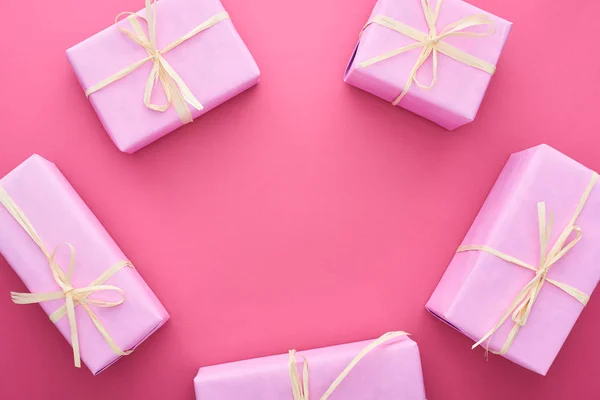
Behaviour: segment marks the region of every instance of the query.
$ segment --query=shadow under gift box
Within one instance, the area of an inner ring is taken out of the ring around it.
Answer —
[[[465,64],[440,53],[438,57],[438,80],[432,89],[420,89],[414,82],[405,96],[398,105],[447,129],[452,130],[474,120],[478,111],[492,76],[488,73]],[[371,24],[363,32],[348,66],[344,78],[345,82],[366,91],[391,103],[401,94],[408,80],[422,48],[418,48],[366,67],[359,67],[362,62],[396,49],[415,43],[416,41],[393,30],[377,24]],[[443,41],[465,52],[490,63],[496,65],[512,27],[512,23],[488,13],[474,6],[459,0],[443,0],[437,26],[438,34],[449,24],[471,15],[484,14],[491,18],[495,26],[495,34],[486,37],[456,36],[445,37]],[[372,11],[371,18],[380,15],[387,16],[427,34],[429,32],[420,0],[379,0]],[[432,55],[417,72],[418,80],[424,84],[429,84],[433,77]],[[484,32],[487,27],[476,27],[468,30],[470,32]],[[432,7],[442,0],[431,0]]]
[[[330,400],[426,400],[419,352],[417,344],[406,336],[398,340],[380,345],[365,356],[351,371],[331,395]],[[284,354],[200,368],[194,382],[197,400],[280,400],[292,398],[292,388],[288,371],[289,355]],[[307,360],[309,372],[309,388],[310,398],[319,399],[348,365],[371,341],[364,341],[299,352],[296,356],[296,365],[300,374],[302,370],[303,356]]]
[[[545,202],[548,215],[553,214],[553,220],[550,247],[554,244],[560,234],[568,225],[594,175],[593,171],[546,145],[541,145],[512,155],[500,175],[461,245],[485,245],[539,268],[540,254],[540,239],[537,202]],[[426,306],[430,312],[477,342],[496,325],[511,306],[518,294],[536,275],[533,271],[508,262],[484,251],[457,252]],[[504,356],[517,364],[543,375],[546,374],[584,307],[577,299],[546,281],[533,305],[529,318]],[[568,253],[549,269],[548,278],[571,286],[588,295],[592,294],[600,277],[600,187],[594,187],[575,225],[581,228],[582,238]],[[496,351],[502,347],[514,325],[513,318],[509,318],[493,335],[488,347]]]
[[[203,31],[163,55],[204,107],[202,112],[188,105],[194,119],[258,83],[260,72],[252,56],[233,25],[231,19],[226,19]],[[118,148],[123,152],[132,153],[149,144],[183,125],[173,106],[164,112],[152,111],[143,104],[144,89],[152,67],[152,61],[148,61],[129,75],[90,95],[89,99],[104,127]],[[82,87],[86,90],[126,67],[148,57],[146,50],[123,34],[114,24],[106,29],[67,50],[67,56]],[[161,0],[156,3],[156,33],[157,49],[162,49],[189,32],[205,21],[224,10],[219,0]],[[163,104],[166,98],[158,83],[152,98],[154,103]],[[125,19],[118,23],[122,28],[132,30],[130,23]],[[137,13],[145,17],[145,9]],[[142,21],[145,30],[146,23]]]
[[[1,180],[0,185],[28,219],[50,252],[58,245],[64,242],[70,242],[77,253],[72,280],[73,288],[80,288],[88,285],[116,263],[127,259],[114,241],[54,164],[37,155],[33,155]],[[134,349],[169,319],[169,315],[152,291],[134,268],[126,267],[117,272],[105,284],[120,287],[125,293],[125,302],[115,307],[103,308],[90,305],[118,346],[124,350]],[[4,207],[0,205],[0,252],[18,275],[31,293],[43,293],[61,291],[52,275],[48,260],[34,241]],[[75,312],[82,360],[95,375],[99,373],[121,357],[114,354],[82,307],[77,305]],[[65,299],[39,303],[48,316],[65,304]],[[55,324],[70,344],[71,338],[68,317],[64,316]],[[59,250],[56,257],[57,262],[65,272],[69,264],[69,251]],[[114,294],[105,292],[91,294],[90,299],[117,301]],[[52,334],[50,324],[47,331],[39,331],[41,335]],[[14,307],[33,307],[24,305],[14,305]]]

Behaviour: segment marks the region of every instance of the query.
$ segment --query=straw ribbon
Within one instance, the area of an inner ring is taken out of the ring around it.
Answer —
[[[123,356],[131,353],[131,351],[124,351],[118,346],[102,324],[90,306],[105,307],[114,307],[123,303],[125,299],[125,292],[117,286],[103,284],[124,267],[134,267],[129,261],[122,261],[118,262],[105,271],[101,276],[87,286],[80,288],[75,288],[72,283],[72,275],[75,264],[76,256],[75,249],[71,243],[65,242],[56,246],[52,252],[48,252],[40,237],[23,212],[16,204],[4,189],[0,185],[0,202],[37,245],[47,259],[54,279],[60,290],[46,293],[21,293],[11,292],[11,298],[15,304],[30,304],[65,299],[65,304],[49,316],[54,324],[66,315],[69,321],[72,347],[74,356],[74,363],[77,368],[81,366],[78,334],[75,313],[75,307],[81,305],[88,315],[103,338],[115,354]],[[57,251],[62,246],[68,247],[70,254],[69,268],[66,273],[57,263],[55,259]],[[120,294],[120,299],[116,301],[105,301],[88,298],[92,293],[111,291]]]
[[[228,13],[223,11],[216,14],[192,30],[164,48],[160,50],[156,48],[156,0],[145,0],[146,18],[130,12],[121,13],[115,18],[115,23],[119,30],[129,38],[147,51],[148,56],[128,66],[107,78],[90,87],[86,91],[87,98],[94,93],[132,73],[147,62],[152,61],[153,65],[146,83],[143,100],[146,107],[154,111],[165,112],[172,104],[183,124],[192,122],[193,118],[188,104],[200,111],[204,108],[182,79],[164,57],[163,55],[201,32],[210,28],[224,20],[229,19]],[[160,81],[167,100],[164,104],[153,104],[151,98],[154,87]],[[124,15],[133,28],[133,32],[117,25]],[[147,22],[149,39],[146,35],[140,23],[139,18]]]
[[[289,350],[289,362],[288,366],[290,379],[292,387],[293,400],[309,400],[309,379],[308,364],[307,359],[303,357],[302,377],[299,376],[296,361],[296,350]],[[349,364],[330,386],[320,400],[327,400],[333,393],[354,367],[368,354],[376,348],[385,343],[400,337],[409,335],[406,332],[399,331],[395,332],[390,332],[385,334],[365,347]]]
[[[485,71],[491,75],[495,74],[496,66],[469,54],[445,42],[445,38],[455,36],[483,37],[493,35],[495,31],[494,23],[488,15],[480,14],[468,16],[448,25],[438,33],[436,26],[443,0],[438,0],[435,9],[431,8],[430,0],[421,0],[422,6],[429,32],[425,33],[384,15],[376,15],[367,22],[361,33],[371,24],[377,24],[393,30],[416,41],[417,42],[385,53],[360,63],[359,67],[364,68],[415,49],[422,49],[401,93],[391,104],[397,105],[408,92],[413,82],[421,89],[430,89],[434,87],[437,81],[438,67],[438,52],[467,65]],[[433,74],[432,81],[426,85],[419,82],[417,78],[417,73],[430,56],[432,56],[433,68]],[[477,32],[467,31],[467,29],[480,26],[487,26],[488,30],[484,32]]]
[[[550,247],[550,241],[552,226],[552,217],[548,218],[545,203],[541,202],[537,204],[539,225],[540,253],[539,267],[537,268],[506,254],[487,246],[475,245],[460,246],[457,252],[476,251],[484,251],[510,263],[534,271],[535,275],[516,296],[513,302],[495,326],[476,343],[472,346],[473,350],[487,340],[486,350],[499,355],[506,354],[516,338],[520,330],[526,323],[536,300],[543,286],[547,282],[559,288],[585,306],[589,300],[589,296],[575,288],[547,277],[550,268],[567,254],[582,239],[582,230],[574,224],[581,213],[598,178],[598,174],[594,172],[592,178],[583,195],[571,219],[559,236],[554,245]],[[514,324],[503,345],[499,351],[491,351],[488,346],[492,336],[505,322],[508,318],[512,318]]]

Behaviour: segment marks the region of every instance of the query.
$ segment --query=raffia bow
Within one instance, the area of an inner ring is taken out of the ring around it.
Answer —
[[[90,306],[105,307],[115,307],[125,302],[125,292],[117,286],[103,284],[124,267],[134,267],[129,261],[122,261],[118,262],[105,271],[101,276],[87,286],[80,288],[75,288],[72,283],[72,275],[75,264],[76,253],[73,245],[67,242],[58,245],[50,254],[38,234],[25,215],[4,189],[0,185],[0,202],[27,233],[43,253],[48,261],[53,278],[60,289],[59,291],[44,293],[21,293],[11,292],[12,301],[17,304],[31,304],[64,299],[66,303],[48,317],[54,324],[66,315],[69,321],[72,346],[75,366],[79,368],[81,364],[79,343],[75,311],[76,306],[81,305],[89,316],[98,331],[114,353],[121,356],[129,355],[132,351],[124,351],[117,345]],[[63,245],[68,246],[70,253],[69,267],[66,273],[56,262],[55,257],[58,250]],[[88,298],[92,293],[111,291],[116,292],[122,297],[117,301],[105,301]]]
[[[493,35],[495,31],[494,23],[488,15],[482,14],[471,15],[448,25],[438,33],[436,25],[443,0],[438,0],[435,9],[431,8],[430,0],[421,0],[424,14],[429,31],[425,33],[384,15],[377,15],[371,18],[363,28],[362,33],[370,24],[377,24],[393,30],[418,42],[382,54],[360,63],[359,67],[364,68],[415,49],[422,49],[401,93],[392,103],[395,107],[408,92],[414,82],[420,89],[430,89],[434,87],[437,81],[438,59],[438,52],[472,67],[485,71],[491,75],[495,73],[496,69],[495,65],[475,57],[445,42],[445,38],[455,36],[483,37]],[[432,81],[427,85],[420,83],[416,74],[431,55],[433,62],[433,74]],[[478,26],[488,26],[488,30],[484,32],[471,32],[466,29]]]
[[[210,28],[224,20],[229,19],[228,13],[223,11],[216,14],[192,30],[164,48],[159,50],[156,45],[156,0],[145,0],[146,18],[130,12],[119,13],[114,21],[120,31],[147,51],[148,56],[90,87],[86,91],[87,98],[94,93],[132,73],[147,62],[152,61],[153,65],[145,87],[143,100],[146,107],[154,111],[163,112],[169,109],[173,105],[181,121],[185,124],[193,120],[188,104],[200,111],[204,108],[194,95],[184,81],[163,56],[168,52],[201,32]],[[166,96],[166,102],[162,104],[154,104],[151,100],[153,89],[159,81]],[[118,24],[124,15],[128,15],[127,19],[133,28],[133,32],[123,28]],[[142,19],[147,22],[149,39],[146,35],[138,19]]]
[[[495,326],[489,331],[476,343],[472,346],[473,350],[487,341],[486,350],[499,355],[506,354],[516,338],[521,328],[526,324],[534,304],[543,286],[547,282],[559,288],[585,306],[590,299],[588,295],[573,287],[547,277],[550,268],[566,255],[582,239],[582,230],[576,225],[576,221],[581,213],[598,178],[598,174],[594,172],[592,178],[568,224],[561,233],[552,247],[550,247],[550,241],[552,226],[552,218],[547,217],[545,201],[537,204],[539,225],[540,253],[539,267],[537,268],[511,256],[489,247],[480,245],[470,245],[460,246],[457,252],[476,251],[484,251],[512,264],[531,270],[536,273],[533,279],[518,293],[513,302]],[[493,351],[489,349],[489,342],[494,333],[506,322],[511,317],[514,324],[503,345],[499,351]],[[573,235],[573,239],[569,240]]]
[[[289,350],[289,362],[288,367],[290,379],[292,387],[293,400],[310,400],[309,395],[309,382],[308,361],[303,356],[302,377],[299,376],[297,365],[295,350]],[[327,400],[333,393],[350,372],[366,355],[379,346],[385,343],[400,337],[409,335],[406,332],[399,331],[395,332],[390,332],[385,334],[365,347],[349,364],[330,386],[324,395],[319,400]]]

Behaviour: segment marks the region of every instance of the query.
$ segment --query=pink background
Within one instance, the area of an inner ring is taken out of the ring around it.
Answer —
[[[135,264],[170,312],[173,319],[134,353],[96,377],[72,367],[72,352],[38,306],[13,306],[7,292],[25,289],[4,260],[0,265],[0,398],[175,399],[193,399],[192,380],[200,366],[247,358],[371,338],[390,330],[408,330],[420,345],[428,399],[591,399],[599,392],[600,348],[595,345],[600,334],[600,295],[593,297],[545,379],[496,356],[485,362],[482,351],[470,351],[471,341],[428,315],[423,307],[511,152],[545,142],[600,171],[598,103],[600,71],[596,37],[592,34],[600,4],[588,1],[583,10],[564,1],[474,0],[474,4],[516,23],[476,121],[452,133],[341,82],[359,30],[369,15],[375,0],[325,1],[227,0],[223,1],[262,70],[261,84],[132,156],[120,153],[103,130],[69,66],[63,50],[106,27],[120,11],[141,9],[142,0],[106,0],[101,2],[28,0],[0,2],[3,90],[0,99],[0,174],[6,173],[35,151],[55,162]]]

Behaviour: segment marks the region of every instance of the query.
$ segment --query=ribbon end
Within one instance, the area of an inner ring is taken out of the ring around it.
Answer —
[[[11,298],[11,299],[15,304],[19,304],[18,300],[19,296],[19,293],[14,292],[10,292]]]
[[[587,305],[589,301],[589,296],[585,296],[587,297],[582,298],[580,301],[583,306],[587,306]]]
[[[10,292],[12,302],[15,304],[22,305],[29,304],[37,302],[38,301],[29,301],[28,294],[21,293],[15,292]]]
[[[477,342],[472,345],[471,349],[473,350],[478,347],[482,345],[486,340],[489,340],[489,337],[485,336]],[[489,350],[489,346],[488,348],[489,343],[488,344],[485,348],[487,352]]]

